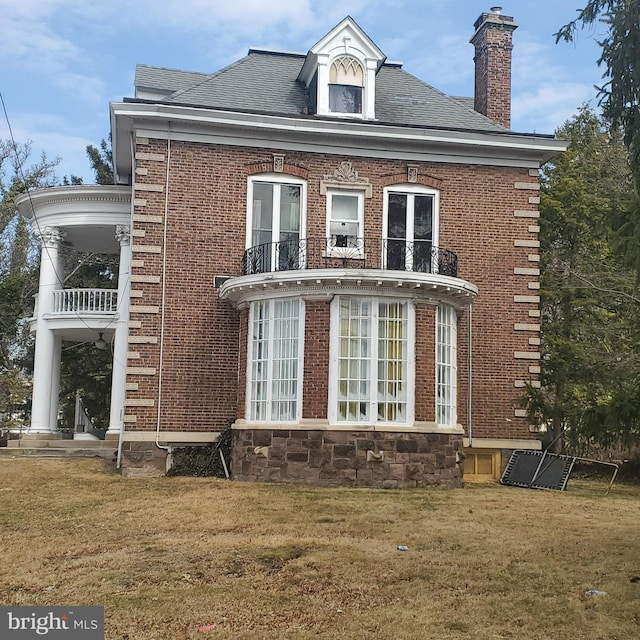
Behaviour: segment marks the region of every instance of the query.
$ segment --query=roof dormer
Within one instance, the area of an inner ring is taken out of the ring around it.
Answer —
[[[375,119],[375,88],[376,74],[386,57],[350,16],[349,15],[309,50],[298,78],[311,92],[315,97],[315,103],[312,107],[317,115],[371,119]]]

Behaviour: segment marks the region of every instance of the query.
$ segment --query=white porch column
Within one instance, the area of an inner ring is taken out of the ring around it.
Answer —
[[[62,336],[54,335],[52,367],[51,390],[51,398],[50,417],[49,424],[53,430],[57,430],[58,424],[59,394],[60,386],[61,364],[62,340]]]
[[[130,230],[129,225],[117,225],[116,230],[116,238],[120,243],[120,255],[117,298],[118,310],[118,317],[115,328],[113,347],[112,380],[109,427],[105,436],[119,436],[123,427],[128,341],[129,300],[130,292],[131,261]]]
[[[59,244],[65,234],[56,227],[43,227],[38,235],[42,246],[36,324],[36,342],[35,346],[31,424],[27,434],[57,435],[56,422],[51,422],[53,382],[57,378],[56,391],[59,383],[59,359],[58,362],[58,371],[54,372],[55,359],[54,350],[56,340],[53,332],[49,327],[45,316],[54,310],[54,291],[61,286],[57,273],[59,250]]]

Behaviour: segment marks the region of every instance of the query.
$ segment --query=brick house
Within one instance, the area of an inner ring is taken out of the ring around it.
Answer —
[[[162,472],[171,447],[209,443],[231,425],[233,436],[232,472],[235,479],[363,486],[459,485],[463,477],[497,476],[504,450],[541,447],[517,401],[525,384],[537,385],[539,369],[538,168],[566,146],[552,137],[510,131],[510,87],[513,20],[495,8],[477,18],[471,42],[475,48],[475,98],[448,97],[403,70],[401,63],[391,62],[351,17],[347,17],[304,54],[258,49],[223,70],[210,74],[143,66],[136,68],[135,97],[111,105],[115,187],[59,187],[21,200],[19,208],[38,228],[44,247],[38,308],[31,322],[37,338],[32,438],[53,438],[57,405],[56,361],[62,341],[92,332],[112,344],[114,356],[111,421],[106,438],[119,439],[123,474]],[[63,290],[56,249],[63,238],[79,247],[100,243],[121,254],[117,298],[90,312]]]

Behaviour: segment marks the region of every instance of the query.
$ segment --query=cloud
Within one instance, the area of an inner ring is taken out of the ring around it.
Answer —
[[[566,58],[562,58],[564,64],[558,64],[556,44],[543,44],[528,32],[522,32],[513,53],[512,110],[512,127],[516,130],[551,134],[576,112],[581,105],[594,99],[596,92],[593,85],[598,81],[599,71],[595,66],[582,66],[578,68],[565,66]]]
[[[59,157],[61,161],[57,169],[57,173],[60,178],[64,175],[76,175],[83,176],[86,182],[91,182],[92,178],[86,154],[86,147],[90,144],[96,144],[96,140],[89,139],[78,132],[73,125],[64,118],[47,113],[37,112],[25,112],[11,121],[11,129],[14,138],[18,144],[30,142],[32,149],[30,160],[34,163],[44,151],[50,161]],[[0,139],[8,139],[10,136],[7,124],[3,119],[0,123]]]

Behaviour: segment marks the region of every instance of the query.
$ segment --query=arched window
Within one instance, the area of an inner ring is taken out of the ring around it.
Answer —
[[[329,111],[336,113],[350,113],[357,114],[362,113],[364,74],[362,66],[356,59],[349,56],[344,55],[335,59],[330,66],[329,75]]]

